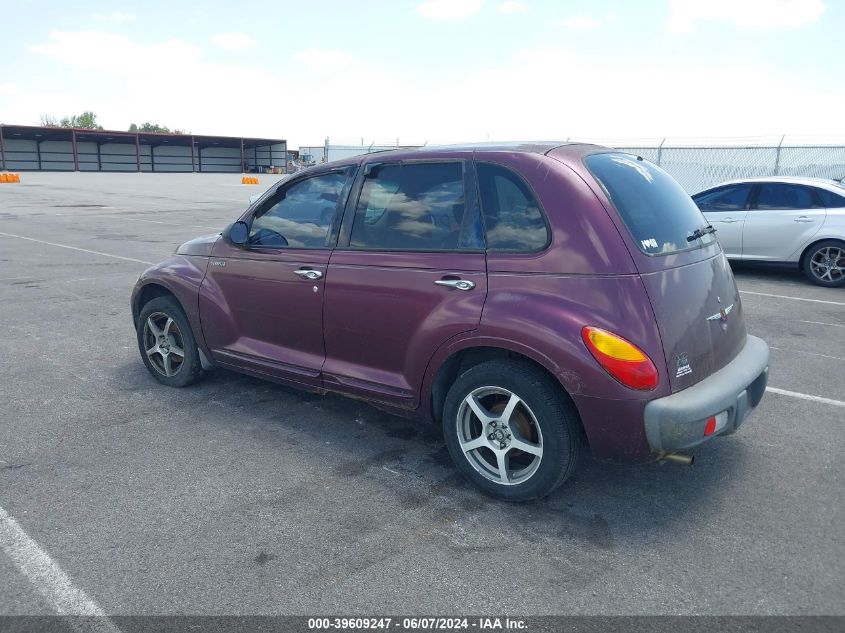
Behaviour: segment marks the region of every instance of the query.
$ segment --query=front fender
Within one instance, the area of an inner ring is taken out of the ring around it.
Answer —
[[[200,286],[205,276],[209,259],[208,257],[175,254],[160,263],[145,270],[138,279],[132,291],[131,301],[133,321],[137,327],[137,319],[143,304],[151,298],[162,295],[162,290],[174,296],[185,312],[198,346],[208,356],[208,351],[202,331],[198,300]]]

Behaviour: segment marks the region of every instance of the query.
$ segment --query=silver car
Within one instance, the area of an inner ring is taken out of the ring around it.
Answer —
[[[765,177],[731,181],[693,195],[693,199],[713,228],[728,259],[799,267],[816,284],[829,287],[845,286],[845,186],[839,181],[803,177]]]

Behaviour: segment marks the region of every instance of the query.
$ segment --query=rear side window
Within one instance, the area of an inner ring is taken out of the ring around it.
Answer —
[[[364,181],[353,223],[350,247],[373,250],[407,250],[424,251],[455,250],[484,247],[478,242],[480,220],[472,212],[468,213],[464,188],[463,162],[444,162],[440,163],[391,163],[372,166]]]
[[[549,230],[541,208],[527,184],[518,176],[508,169],[494,164],[477,163],[476,168],[488,251],[533,252],[544,249],[549,244]]]
[[[716,238],[712,233],[704,234],[698,239],[688,240],[696,230],[707,226],[707,221],[692,199],[678,183],[664,171],[655,165],[632,155],[620,153],[602,153],[587,156],[584,161],[609,198],[640,249],[648,255],[667,254],[696,247],[714,242]]]
[[[785,210],[813,208],[813,196],[810,188],[802,186],[783,183],[760,183],[755,208],[761,210],[773,210],[778,209]]]
[[[751,190],[751,186],[746,184],[732,186],[726,187],[696,195],[693,199],[701,210],[714,212],[744,210]]]
[[[825,189],[816,189],[815,191],[817,194],[824,207],[829,208],[845,208],[845,188],[841,195]]]

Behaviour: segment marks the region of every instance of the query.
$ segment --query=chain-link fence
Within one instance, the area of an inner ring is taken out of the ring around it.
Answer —
[[[839,139],[834,143],[829,139],[789,137],[774,137],[687,139],[673,138],[653,139],[566,139],[576,141],[593,142],[636,154],[659,165],[673,176],[691,195],[731,179],[772,175],[821,177],[838,180],[845,178],[845,139]],[[299,147],[303,166],[400,147],[418,147],[422,144],[391,143],[351,144],[347,145],[333,144],[327,139],[323,146]]]
[[[769,144],[763,141],[717,145],[679,142],[665,139],[653,143],[609,143],[619,149],[636,154],[659,165],[673,176],[689,193],[693,194],[725,181],[738,178],[779,175],[788,176],[810,176],[839,180],[845,177],[845,145],[801,144],[785,142],[785,137]]]

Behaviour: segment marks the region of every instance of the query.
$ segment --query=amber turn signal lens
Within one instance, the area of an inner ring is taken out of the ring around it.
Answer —
[[[640,349],[625,339],[611,332],[596,327],[586,326],[582,328],[582,338],[588,349],[596,360],[608,373],[625,386],[637,390],[651,390],[657,387],[660,379],[656,367],[649,357]]]

